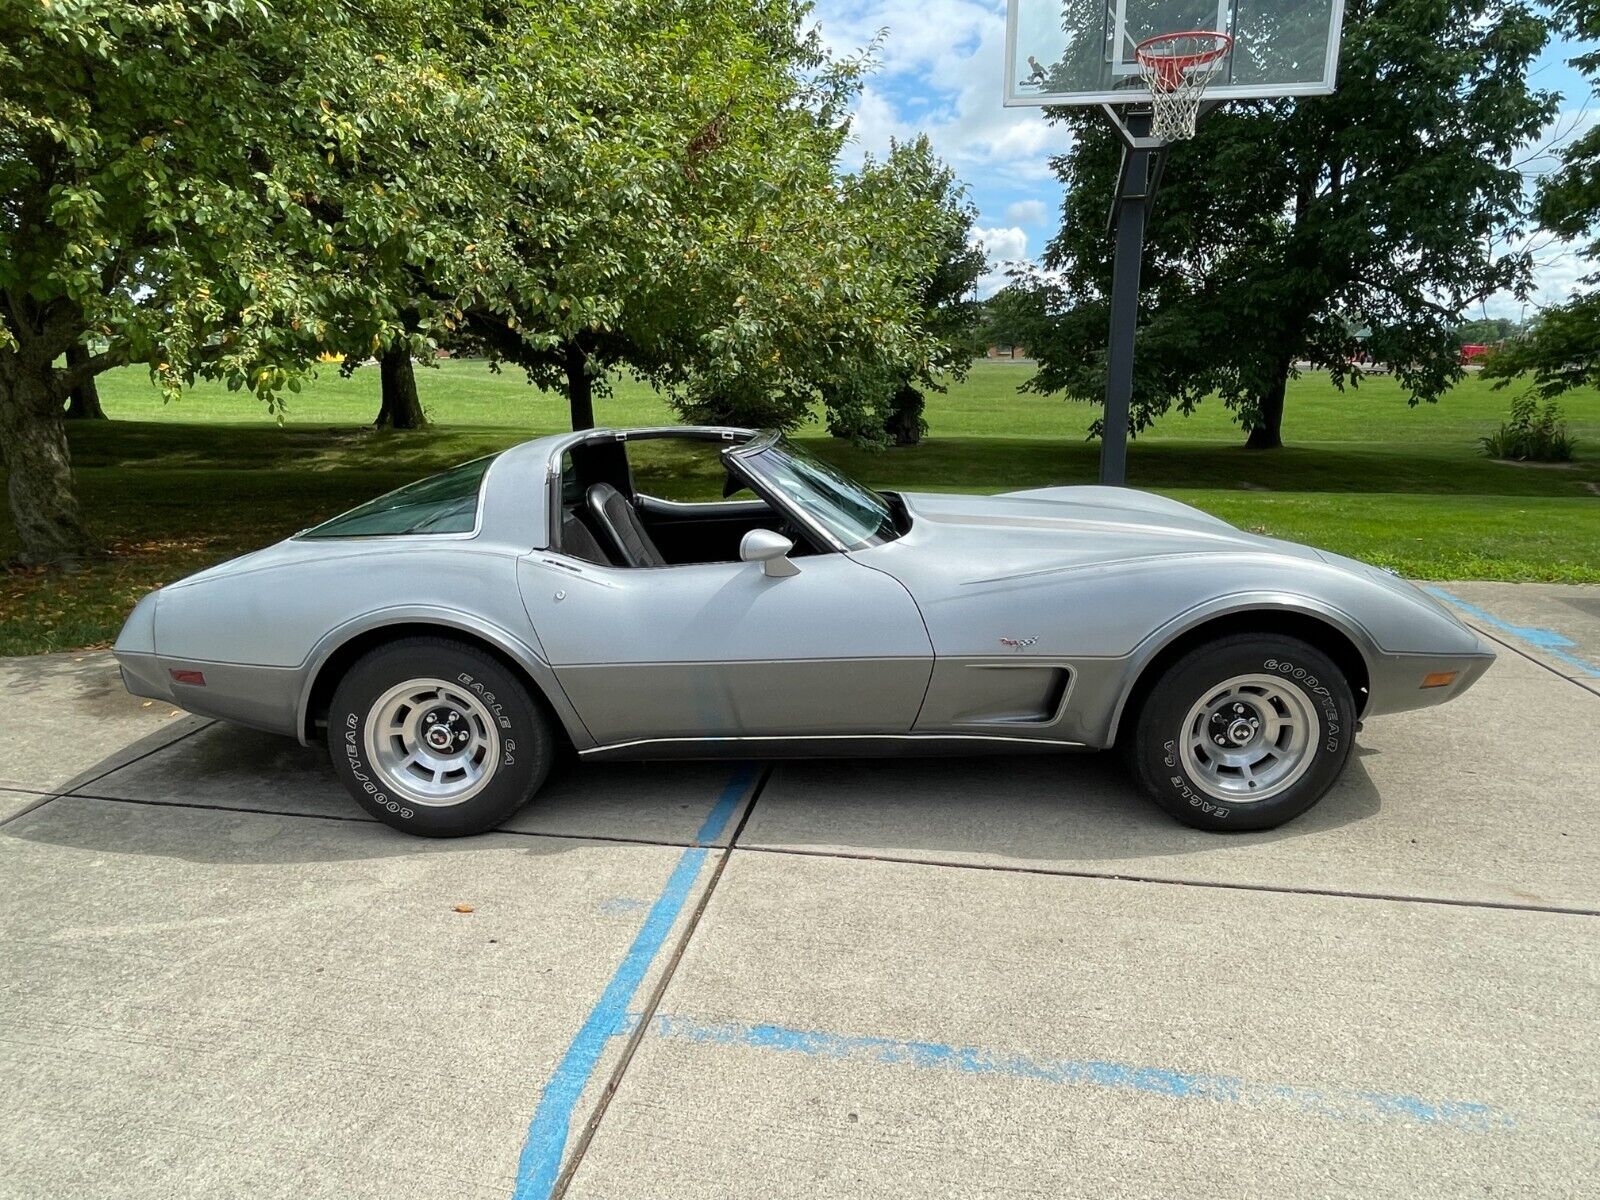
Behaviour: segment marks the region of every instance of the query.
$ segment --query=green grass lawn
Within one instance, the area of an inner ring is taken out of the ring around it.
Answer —
[[[155,585],[282,536],[434,469],[567,425],[564,399],[529,387],[518,372],[491,373],[481,362],[451,361],[419,373],[419,388],[435,427],[423,433],[378,432],[367,426],[377,409],[377,372],[367,368],[344,380],[332,366],[289,403],[280,425],[251,397],[205,385],[166,405],[139,368],[110,373],[99,384],[111,421],[74,424],[70,434],[81,497],[92,525],[114,553],[74,574],[13,571],[0,580],[0,655],[104,644],[136,598]],[[1183,499],[1248,529],[1301,540],[1423,577],[1600,582],[1600,392],[1576,392],[1562,402],[1579,443],[1579,460],[1568,467],[1511,466],[1484,459],[1475,441],[1503,419],[1512,395],[1469,377],[1438,404],[1409,408],[1395,383],[1379,377],[1342,394],[1320,377],[1291,383],[1282,452],[1247,452],[1227,409],[1206,403],[1192,417],[1170,416],[1137,440],[1129,452],[1129,483]],[[922,446],[871,454],[827,437],[815,425],[800,433],[811,448],[881,488],[987,492],[1094,480],[1098,448],[1084,439],[1094,408],[1017,392],[1032,372],[1025,364],[979,364],[965,382],[929,399],[929,437]],[[673,412],[648,388],[623,380],[596,408],[606,424],[672,423]],[[8,519],[0,528],[0,561],[15,551],[15,532]]]

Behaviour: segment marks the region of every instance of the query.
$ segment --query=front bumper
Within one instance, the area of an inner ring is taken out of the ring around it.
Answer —
[[[1363,717],[1411,710],[1438,705],[1461,695],[1477,682],[1494,662],[1495,656],[1480,637],[1481,653],[1441,655],[1404,654],[1381,654],[1371,663],[1370,700]],[[1441,686],[1423,686],[1428,676],[1455,675],[1451,681]]]

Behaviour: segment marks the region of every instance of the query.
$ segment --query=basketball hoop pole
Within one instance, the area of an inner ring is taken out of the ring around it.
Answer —
[[[1164,170],[1167,142],[1150,136],[1152,113],[1148,108],[1131,109],[1124,117],[1109,103],[1100,106],[1125,148],[1107,229],[1115,236],[1108,341],[1106,392],[1098,482],[1121,487],[1126,481],[1126,455],[1130,415],[1142,255],[1146,223]],[[1219,105],[1215,100],[1201,103],[1196,116],[1201,119]]]
[[[1124,154],[1109,222],[1115,231],[1107,363],[1106,395],[1099,468],[1100,484],[1122,486],[1126,478],[1126,455],[1132,389],[1141,266],[1145,227],[1165,158],[1164,144],[1148,136],[1152,116],[1147,109],[1130,111],[1125,122],[1108,104],[1104,108],[1124,143]]]

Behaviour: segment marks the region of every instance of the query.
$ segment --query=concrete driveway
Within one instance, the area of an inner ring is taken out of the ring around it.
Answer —
[[[1441,584],[1448,600],[1505,649],[1478,688],[1447,708],[1369,722],[1348,777],[1309,816],[1273,833],[1211,837],[1168,822],[1102,757],[570,768],[502,833],[447,844],[411,840],[367,819],[341,792],[320,753],[125,697],[104,654],[0,663],[14,705],[10,756],[0,761],[0,1097],[0,1196],[630,1197],[1592,1195],[1600,1154],[1600,590]]]

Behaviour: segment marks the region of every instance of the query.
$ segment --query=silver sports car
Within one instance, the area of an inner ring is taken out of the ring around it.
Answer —
[[[540,438],[412,484],[272,546],[168,585],[138,603],[114,647],[129,690],[197,713],[328,745],[338,775],[365,810],[403,831],[438,837],[493,829],[538,791],[555,757],[568,747],[583,759],[1014,752],[1119,748],[1140,786],[1175,819],[1213,831],[1271,828],[1311,808],[1342,771],[1363,718],[1442,702],[1466,690],[1493,661],[1488,645],[1422,592],[1376,567],[1295,544],[1252,535],[1178,502],[1133,490],[1073,485],[990,496],[874,492],[772,432],[684,427],[591,431]],[[655,494],[693,470],[725,481],[722,499],[688,504]]]

